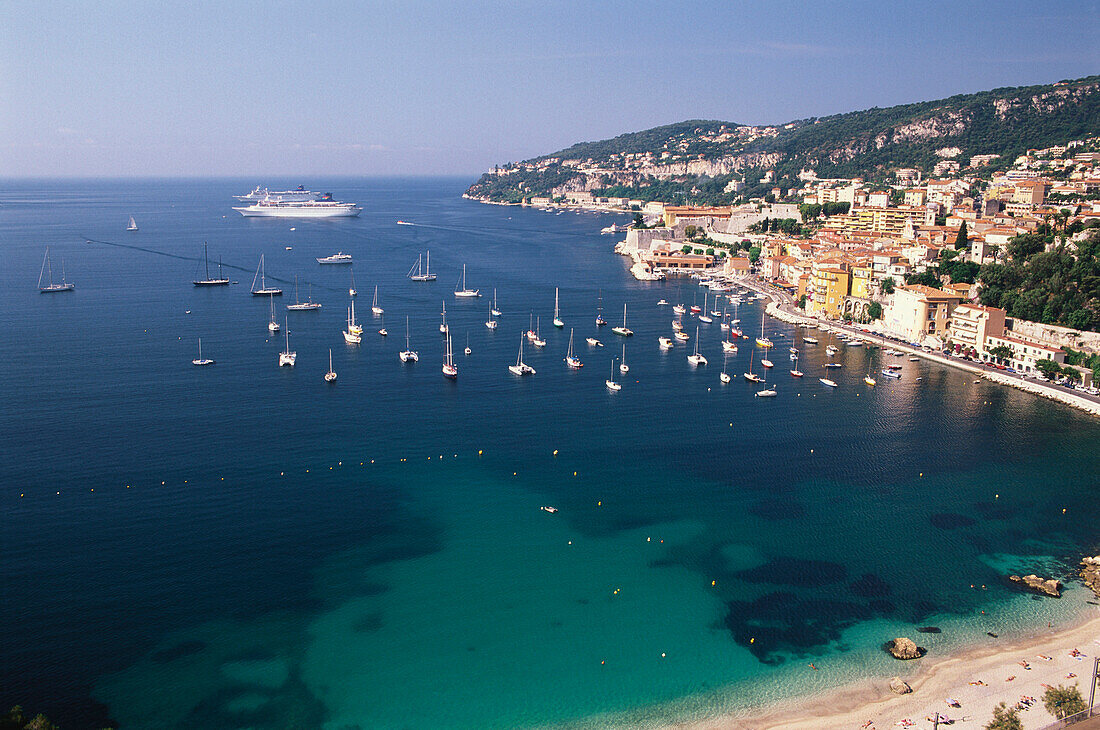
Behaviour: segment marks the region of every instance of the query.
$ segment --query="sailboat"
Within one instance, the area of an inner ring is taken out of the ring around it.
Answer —
[[[203,358],[201,350],[201,338],[198,338],[198,357],[192,360],[192,364],[196,366],[207,366],[215,364],[215,360]]]
[[[865,383],[870,386],[875,386],[877,382],[876,379],[871,376],[871,367],[870,356],[868,353],[868,369],[867,374],[864,379]]]
[[[527,340],[532,341],[538,338],[538,335],[535,330],[533,326],[534,322],[534,317],[533,313],[529,313],[529,328],[525,334]]]
[[[379,306],[378,293],[378,285],[375,285],[374,296],[371,309],[373,314],[377,316],[383,314],[384,310]]]
[[[472,354],[472,349],[469,344],[469,333],[467,332],[466,342],[466,346],[464,350],[464,355],[468,356]]]
[[[697,291],[693,296],[693,305],[691,305],[690,310],[691,314],[697,314],[703,310],[697,305]]]
[[[625,342],[623,343],[622,356],[621,361],[619,367],[620,373],[625,374],[629,372],[629,367],[625,361]]]
[[[446,335],[445,358],[442,368],[443,375],[448,378],[456,378],[458,373],[457,367],[454,365],[452,348],[451,335],[448,329]]]
[[[39,291],[43,293],[51,293],[67,291],[71,291],[75,289],[75,285],[65,281],[64,267],[64,263],[62,258],[62,279],[60,283],[54,283],[52,279],[52,264],[49,253],[49,249],[47,246],[38,282]],[[48,276],[47,285],[43,286],[42,282],[44,274]]]
[[[720,328],[724,331],[728,331],[730,329],[729,316],[725,306],[720,316],[721,316]]]
[[[350,284],[348,292],[350,297],[354,297],[357,295],[357,291],[355,287],[353,269],[349,266]]]
[[[252,285],[251,290],[252,296],[281,296],[283,293],[280,288],[266,286],[264,263],[264,255],[261,254],[257,270]],[[260,288],[256,289],[256,282],[258,278],[260,282]]]
[[[632,336],[633,332],[626,325],[626,316],[627,306],[625,302],[624,305],[623,322],[621,326],[612,328],[612,331],[617,334],[624,336]]]
[[[351,344],[361,344],[362,327],[355,322],[354,299],[349,304],[348,313],[347,330],[342,333],[346,343]]]
[[[440,333],[445,334],[449,333],[449,328],[447,324],[446,317],[445,301],[444,300],[442,307],[441,315],[442,319],[439,328]]]
[[[803,372],[798,369],[798,358],[796,353],[794,357],[794,362],[792,367],[789,372],[794,377],[803,377]]]
[[[607,324],[607,321],[603,318],[602,313],[602,290],[598,293],[597,312],[595,319],[595,323],[597,327],[603,326]]]
[[[764,348],[769,348],[773,346],[772,341],[764,336],[764,328],[765,324],[764,320],[765,314],[762,310],[761,319],[761,334],[756,340],[756,346]]]
[[[310,283],[310,289],[309,300],[304,303],[300,302],[298,294],[298,278],[296,274],[295,279],[295,303],[287,305],[285,309],[292,311],[302,311],[317,310],[321,308],[322,304],[312,302],[311,292],[312,286]]]
[[[384,325],[378,330],[378,334],[384,337],[388,336],[388,332]]]
[[[466,265],[463,263],[463,271],[461,280],[454,293],[456,297],[480,297],[479,290],[476,289],[472,290],[467,288],[466,283]]]
[[[688,360],[693,366],[706,365],[708,360],[699,352],[699,328],[697,325],[697,329],[694,346],[694,350],[693,354],[688,356]]]
[[[554,314],[553,325],[558,328],[564,328],[564,322],[560,319],[559,312],[559,291],[557,287],[555,289],[555,305]]]
[[[516,364],[508,366],[509,371],[516,375],[523,376],[535,374],[535,369],[523,362],[523,347],[524,337],[521,335],[519,350]]]
[[[621,390],[621,384],[615,381],[614,380],[614,372],[615,368],[614,365],[615,361],[613,357],[611,361],[611,371],[609,379],[605,380],[605,386],[610,390],[614,392]]]
[[[332,363],[332,351],[330,347],[329,352],[329,368],[324,376],[324,380],[329,383],[333,382],[337,379],[337,375],[333,368]]]
[[[766,370],[765,375],[763,382],[763,387],[755,393],[755,397],[774,397],[778,394],[774,386],[772,388],[768,388],[766,382]]]
[[[129,219],[128,224],[125,230],[128,231],[139,231],[138,226],[133,216],[130,216]]]
[[[573,336],[573,329],[571,328],[570,336],[568,345],[567,354],[564,360],[568,367],[575,369],[581,368],[584,364],[574,355]]]
[[[426,256],[427,260],[425,267],[421,268],[422,260],[423,256],[418,256],[418,260],[410,270],[407,276],[410,280],[420,282],[436,280],[437,276],[430,272],[430,251],[428,251]]]
[[[727,334],[727,338],[722,341],[722,348],[724,353],[737,353],[737,346],[731,338],[733,334]]]
[[[761,382],[761,378],[754,373],[752,367],[754,352],[754,350],[750,352],[750,363],[749,372],[743,374],[744,379],[750,382]]]
[[[727,383],[731,382],[731,377],[727,371],[727,364],[728,356],[724,354],[723,359],[723,363],[722,370],[719,377],[721,383]]]
[[[708,315],[706,313],[708,293],[705,292],[704,297],[704,304],[702,308],[701,312],[697,318],[699,322],[708,323],[712,323],[713,319]]]
[[[498,317],[502,314],[498,307],[497,296],[497,291],[494,287],[493,294],[493,299],[490,311],[492,315]]]
[[[289,330],[288,326],[285,326],[286,348],[283,352],[279,354],[279,366],[294,366],[296,359],[296,352],[290,351],[289,346]],[[283,325],[288,325],[285,321]]]
[[[218,276],[215,278],[211,278],[209,270],[207,243],[204,241],[204,256],[205,278],[198,280],[193,280],[193,286],[216,286],[229,285],[230,279],[222,276],[222,269],[220,259],[218,266]]]
[[[546,346],[546,341],[541,338],[540,331],[540,322],[541,318],[539,316],[536,320],[536,324],[535,337],[531,341],[533,345],[540,348]]]
[[[268,328],[271,333],[277,332],[281,327],[275,318],[275,315],[273,297],[269,297],[270,307],[270,320],[268,324]]]
[[[819,381],[826,386],[835,388],[839,385],[834,381],[830,379],[826,378],[819,378]]]
[[[774,367],[774,363],[768,358],[768,351],[766,348],[761,361],[762,367],[766,368],[770,368]]]
[[[410,346],[409,319],[407,315],[406,322],[406,349],[399,353],[399,359],[403,362],[418,362],[418,354],[416,351],[412,351]]]
[[[484,325],[490,330],[495,330],[497,326],[497,322],[493,318],[494,314],[493,313],[492,305],[490,305],[488,313],[488,317]]]

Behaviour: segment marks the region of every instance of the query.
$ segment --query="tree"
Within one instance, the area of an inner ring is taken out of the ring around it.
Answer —
[[[1005,703],[1001,702],[994,708],[992,720],[985,726],[985,730],[1023,730],[1023,725],[1015,709],[1007,709]]]
[[[1081,373],[1071,366],[1068,365],[1061,368],[1061,374],[1072,380],[1080,381],[1082,377]]]
[[[681,249],[682,253],[691,253],[693,247],[689,244],[684,244]]]
[[[1082,712],[1088,708],[1077,686],[1065,687],[1059,685],[1055,687],[1048,687],[1044,693],[1043,698],[1044,707],[1056,718],[1061,719]]]
[[[697,226],[693,225],[687,225],[684,230],[685,236],[689,239],[693,239],[698,232]]]
[[[1057,363],[1049,359],[1041,359],[1036,361],[1036,368],[1045,378],[1050,379],[1061,372],[1061,366]]]
[[[868,316],[873,320],[877,320],[882,318],[883,310],[882,305],[878,302],[871,302],[868,308]]]
[[[645,229],[646,227],[642,213],[636,212],[633,218],[633,227],[637,229]]]
[[[1012,359],[1014,352],[1011,348],[1005,345],[999,345],[988,350],[988,354],[997,360],[1003,362]]]
[[[761,252],[761,248],[758,246],[754,246],[749,249],[749,258],[751,263],[755,264],[759,259]]]
[[[969,250],[968,233],[967,223],[963,221],[960,227],[954,243],[954,248],[956,251],[965,250]]]
[[[797,304],[799,308],[804,310],[805,308],[807,296],[803,293],[799,298]]]
[[[881,282],[880,286],[883,293],[888,294],[893,294],[895,287],[895,280],[891,277],[885,277]]]

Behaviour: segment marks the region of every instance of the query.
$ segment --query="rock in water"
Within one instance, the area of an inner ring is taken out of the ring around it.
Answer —
[[[919,628],[918,631],[922,633],[937,634],[941,633],[941,628],[934,626],[925,626]]]
[[[910,693],[913,691],[911,687],[897,676],[890,679],[889,688],[896,694],[902,695]]]
[[[926,650],[916,645],[911,639],[904,637],[899,637],[887,643],[886,648],[889,653],[897,659],[902,660],[909,660],[919,658],[925,654]]]
[[[1020,584],[1031,590],[1040,594],[1052,597],[1059,598],[1062,586],[1061,582],[1056,579],[1043,579],[1033,574],[1021,577],[1016,575],[1009,576],[1009,580],[1015,583]]]
[[[1080,575],[1085,585],[1093,590],[1097,597],[1100,597],[1100,555],[1093,557],[1086,557],[1081,561],[1082,567]]]

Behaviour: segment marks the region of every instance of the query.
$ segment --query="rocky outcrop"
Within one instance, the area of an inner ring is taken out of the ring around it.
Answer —
[[[908,660],[920,658],[925,654],[927,650],[916,645],[911,639],[904,637],[898,637],[887,643],[885,647],[888,652],[897,659],[902,660]]]
[[[913,691],[911,686],[897,676],[890,678],[889,686],[892,692],[896,694],[902,695],[910,693]]]
[[[1009,580],[1013,582],[1021,585],[1037,593],[1048,596],[1058,598],[1061,596],[1060,591],[1062,587],[1062,583],[1056,579],[1043,579],[1033,574],[1021,577],[1016,575],[1009,576]]]
[[[1093,557],[1086,557],[1081,561],[1082,569],[1080,572],[1080,576],[1085,585],[1093,590],[1099,599],[1100,597],[1100,555]]]

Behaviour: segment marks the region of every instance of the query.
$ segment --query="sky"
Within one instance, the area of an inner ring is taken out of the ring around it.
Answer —
[[[365,175],[476,175],[494,165],[549,153],[570,145],[692,118],[761,124],[932,99],[999,87],[1046,83],[1100,73],[1100,0],[901,2],[890,0],[652,2],[444,1],[334,2],[327,0],[81,2],[0,0],[0,177],[47,177]]]

